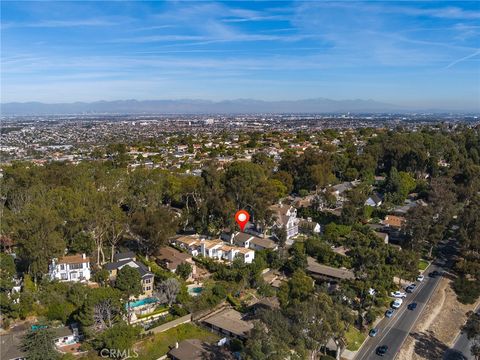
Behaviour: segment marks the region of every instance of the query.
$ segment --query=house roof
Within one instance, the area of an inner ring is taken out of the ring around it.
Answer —
[[[179,360],[192,360],[215,359],[224,359],[229,360],[234,358],[231,353],[228,352],[224,349],[211,345],[202,341],[198,339],[188,339],[182,341],[178,343],[178,347],[171,349],[168,353],[169,356]]]
[[[61,338],[73,335],[73,332],[70,327],[64,326],[56,328],[51,328],[53,332],[55,338]]]
[[[404,217],[391,215],[388,215],[384,218],[386,219],[382,222],[386,225],[390,225],[388,226],[396,227],[400,228],[405,222],[406,220]]]
[[[275,296],[271,297],[266,297],[262,299],[258,302],[253,305],[256,307],[265,307],[271,309],[278,309],[280,308],[280,304],[279,299]]]
[[[307,257],[307,270],[312,273],[338,279],[354,279],[355,277],[354,273],[350,270],[346,269],[341,269],[319,264],[315,259],[311,257]]]
[[[250,243],[267,249],[275,249],[277,246],[277,244],[272,240],[266,238],[254,237]]]
[[[190,255],[179,251],[171,247],[167,246],[159,249],[157,256],[157,262],[162,262],[168,269],[172,270],[176,269],[178,265],[182,263],[192,259]]]
[[[237,244],[241,244],[244,243],[255,236],[242,232],[237,232],[233,235],[232,239],[233,243]]]
[[[376,236],[383,240],[384,241],[388,238],[388,234],[383,232],[375,232]]]
[[[57,263],[60,264],[71,264],[84,263],[88,263],[90,262],[90,258],[88,257],[84,257],[84,255],[80,254],[75,255],[65,256],[58,259]]]
[[[223,241],[219,239],[214,239],[216,240],[205,240],[200,244],[204,244],[205,248],[207,249],[214,248],[214,247],[223,245],[224,243]]]
[[[125,266],[129,266],[138,270],[139,272],[141,277],[148,276],[153,276],[153,275],[143,263],[129,259],[125,260],[123,260],[111,263],[108,263],[104,265],[105,269],[110,271],[115,270],[119,270]]]
[[[238,336],[245,337],[248,333],[253,327],[253,323],[242,320],[242,315],[238,311],[231,309],[226,309],[209,317],[203,320],[205,323],[227,331]]]
[[[128,252],[122,252],[114,254],[114,261],[118,261],[128,259],[134,259],[136,258],[136,254],[135,253],[131,251],[126,251]]]
[[[192,245],[199,244],[200,240],[198,236],[199,235],[181,235],[177,237],[175,237],[171,240],[178,243],[181,243],[186,246],[190,246]]]
[[[8,360],[26,357],[26,353],[21,350],[21,338],[20,333],[11,333],[5,334],[0,336],[0,358],[3,360]]]

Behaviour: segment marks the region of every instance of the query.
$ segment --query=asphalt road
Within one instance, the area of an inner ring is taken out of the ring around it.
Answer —
[[[440,276],[433,278],[428,277],[428,273],[436,270],[441,273],[449,269],[452,265],[452,254],[456,251],[454,238],[441,244],[439,250],[439,256],[436,261],[429,266],[424,273],[426,277],[422,283],[417,282],[417,287],[413,294],[408,294],[400,309],[396,310],[392,318],[383,318],[377,325],[379,332],[375,338],[369,338],[357,354],[354,360],[385,359],[395,359],[401,347],[435,290],[441,278]],[[388,346],[388,352],[382,358],[375,353],[377,347],[384,345]],[[423,341],[424,351],[428,352],[433,348],[435,344],[429,343],[429,339],[418,339]],[[417,303],[416,309],[412,311],[407,309],[408,304],[413,302]],[[436,356],[437,359],[441,359],[442,353]],[[457,360],[466,360],[461,358],[456,359]]]

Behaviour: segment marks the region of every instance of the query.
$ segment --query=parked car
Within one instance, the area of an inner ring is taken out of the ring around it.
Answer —
[[[415,290],[416,286],[416,284],[411,284],[406,288],[406,292],[408,293],[412,293]]]
[[[395,300],[392,303],[391,307],[395,309],[397,309],[402,305],[403,301],[403,300],[399,298]]]
[[[430,276],[428,277],[434,278],[440,275],[440,274],[439,272],[435,270],[436,271],[433,271],[428,274]]]
[[[404,298],[406,297],[406,293],[399,291],[394,291],[396,292],[391,292],[391,296],[393,297],[400,298]]]
[[[376,354],[380,356],[384,356],[388,351],[388,346],[384,345],[379,347],[378,347],[376,351]]]
[[[416,279],[417,281],[422,282],[424,279],[424,275],[418,275]]]
[[[393,315],[395,311],[394,309],[389,309],[385,312],[385,316],[388,318],[391,318]]]
[[[413,311],[417,306],[417,303],[412,303],[407,306],[408,309]]]
[[[377,335],[379,330],[377,329],[379,328],[372,328],[369,333],[369,336],[374,337]]]

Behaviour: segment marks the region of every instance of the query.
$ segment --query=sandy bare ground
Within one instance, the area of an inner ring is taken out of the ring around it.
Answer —
[[[451,287],[451,280],[442,277],[438,286],[415,326],[406,340],[397,357],[398,360],[420,360],[441,359],[445,351],[452,345],[462,326],[466,320],[466,312],[473,310],[480,301],[476,304],[468,305],[464,305],[458,302],[455,294]]]

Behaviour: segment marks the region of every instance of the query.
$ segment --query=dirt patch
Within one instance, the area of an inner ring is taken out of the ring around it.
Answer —
[[[424,360],[441,358],[443,354],[453,343],[459,332],[460,327],[466,322],[466,313],[476,307],[480,301],[475,304],[469,305],[465,305],[458,302],[455,294],[451,287],[451,280],[446,278],[442,278],[435,292],[426,306],[422,314],[403,345],[397,357],[398,360]]]

